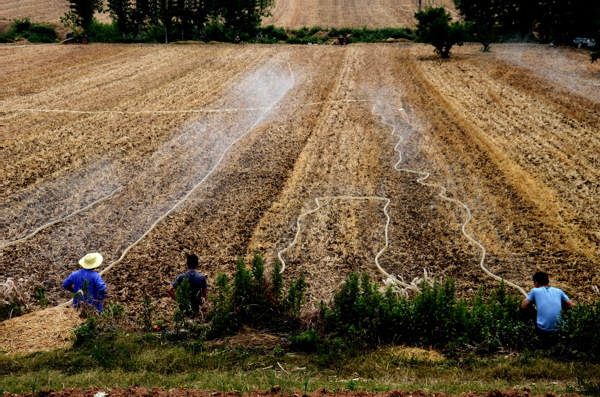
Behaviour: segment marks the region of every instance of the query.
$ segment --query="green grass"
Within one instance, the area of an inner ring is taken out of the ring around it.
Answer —
[[[504,390],[513,387],[519,390],[528,387],[535,394],[555,393],[562,394],[580,390],[582,384],[597,385],[600,379],[600,364],[556,361],[539,355],[521,354],[515,357],[500,355],[488,358],[465,356],[459,359],[437,361],[409,358],[395,353],[393,348],[384,348],[352,355],[338,355],[334,361],[317,353],[308,354],[277,348],[272,350],[226,347],[197,349],[189,345],[173,345],[148,338],[144,341],[135,335],[121,335],[117,341],[107,341],[103,349],[109,351],[118,345],[118,357],[103,363],[94,361],[89,346],[16,356],[0,356],[0,390],[9,393],[30,392],[47,388],[57,390],[68,388],[126,388],[136,384],[141,387],[178,388],[205,388],[223,391],[267,390],[278,384],[284,392],[295,390],[310,392],[323,388],[333,389],[374,391],[400,389],[408,391],[419,390],[430,392],[461,393],[467,391],[483,392],[497,388]]]

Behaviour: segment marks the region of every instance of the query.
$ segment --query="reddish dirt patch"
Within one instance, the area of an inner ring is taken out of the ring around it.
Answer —
[[[322,397],[326,396],[345,397],[557,397],[552,393],[538,396],[534,395],[527,389],[520,391],[513,389],[502,391],[497,389],[487,392],[468,392],[457,395],[442,393],[426,393],[420,390],[409,392],[397,390],[384,392],[371,392],[361,391],[353,392],[340,390],[332,391],[323,389],[307,394],[300,391],[285,393],[280,390],[279,386],[274,386],[271,391],[254,391],[241,394],[237,391],[233,392],[221,392],[202,389],[171,389],[167,390],[155,388],[149,389],[138,387],[132,387],[127,389],[115,388],[108,391],[101,389],[89,389],[85,390],[75,389],[66,389],[59,391],[48,390],[44,389],[37,393],[35,397],[94,397],[100,395],[111,397],[235,397],[242,395],[250,397]],[[4,396],[32,397],[32,393],[12,394],[6,392]],[[578,394],[567,394],[563,397],[578,397]]]

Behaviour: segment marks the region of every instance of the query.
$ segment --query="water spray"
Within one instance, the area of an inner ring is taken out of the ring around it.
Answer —
[[[231,148],[251,131],[263,120],[267,113],[273,109],[275,104],[281,100],[285,95],[295,84],[295,80],[293,72],[289,63],[286,62],[288,68],[292,79],[291,83],[274,102],[271,106],[265,108],[261,115],[257,119],[248,130],[241,135],[226,148],[217,162],[207,174],[181,199],[169,210],[155,221],[149,229],[131,245],[127,247],[119,258],[101,271],[100,275],[104,274],[114,266],[122,261],[130,250],[138,244],[166,217],[176,210],[181,204],[189,198],[192,193],[208,179],[217,168]]]
[[[55,224],[70,218],[86,210],[103,201],[107,200],[124,187],[122,186],[113,191],[109,195],[102,198],[91,203],[85,207],[75,211],[70,214],[65,216],[49,222],[41,226],[28,235],[24,237],[7,243],[3,245],[0,245],[0,249],[3,249],[7,247],[24,241],[32,237],[41,231]]]

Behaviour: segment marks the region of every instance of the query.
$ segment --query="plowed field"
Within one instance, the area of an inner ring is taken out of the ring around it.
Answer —
[[[417,9],[417,2],[413,0],[354,0],[350,1],[328,0],[277,0],[271,10],[272,16],[264,19],[263,25],[275,24],[275,26],[296,29],[303,27],[321,26],[325,28],[338,27],[344,27],[361,28],[365,26],[376,28],[404,26],[411,26],[415,24],[414,13]],[[33,22],[59,22],[61,17],[69,10],[66,0],[5,0],[0,3],[0,19],[4,18],[8,19],[29,17]],[[450,0],[434,0],[430,4],[446,6],[450,11],[454,13],[454,3]],[[110,17],[108,13],[97,13],[96,18],[105,23],[110,22]]]
[[[58,23],[69,9],[67,0],[3,0],[0,4],[0,19],[21,19],[28,18],[33,22],[51,22]],[[110,17],[108,13],[96,13],[95,17],[100,21],[106,23],[110,23]]]
[[[361,28],[365,26],[372,28],[379,28],[403,26],[413,27],[415,23],[414,13],[418,8],[418,2],[413,0],[352,0],[348,1],[330,0],[277,0],[271,12],[272,16],[264,19],[263,25],[272,25],[296,29],[303,27],[319,26],[327,28],[336,27],[342,27]],[[444,5],[451,12],[455,11],[454,4],[451,0],[435,0],[430,3],[436,6]]]
[[[499,284],[479,266],[529,291],[531,274],[537,270],[549,271],[553,284],[563,288],[578,303],[597,299],[600,228],[600,64],[591,64],[585,52],[537,45],[494,45],[492,53],[482,54],[476,45],[458,48],[450,60],[441,62],[429,46],[396,44],[335,46],[152,46],[95,44],[63,46],[0,47],[1,220],[0,245],[25,237],[51,221],[67,217],[27,239],[2,248],[0,278],[26,278],[30,287],[46,285],[52,305],[66,301],[70,295],[59,286],[86,252],[100,251],[106,260],[100,269],[109,286],[109,300],[134,307],[148,294],[166,310],[173,309],[164,289],[184,267],[186,253],[196,253],[211,284],[219,272],[233,273],[236,257],[262,252],[270,265],[281,252],[287,277],[307,276],[310,307],[320,300],[327,300],[349,272],[368,272],[383,282],[375,258],[386,272],[408,283],[426,270],[441,279],[455,278],[459,293],[471,296],[479,287],[492,288]]]

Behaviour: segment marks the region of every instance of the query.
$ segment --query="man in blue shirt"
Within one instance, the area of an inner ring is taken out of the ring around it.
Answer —
[[[207,296],[207,292],[208,284],[205,275],[197,272],[196,270],[198,266],[198,257],[195,255],[188,255],[187,260],[187,272],[179,275],[175,281],[168,287],[167,292],[172,299],[176,301],[175,288],[185,279],[189,279],[191,293],[190,300],[192,310],[194,314],[198,313]]]
[[[90,253],[81,258],[79,264],[84,268],[72,273],[62,284],[63,288],[75,294],[73,298],[73,307],[80,307],[84,304],[89,305],[101,313],[103,310],[102,303],[107,294],[107,290],[106,285],[101,277],[94,269],[101,265],[103,258],[101,254],[97,253]]]
[[[534,303],[537,308],[536,331],[542,342],[542,346],[545,348],[552,346],[552,338],[553,332],[557,330],[562,309],[572,309],[575,305],[562,290],[549,286],[549,278],[546,272],[537,272],[533,277],[534,287],[528,296],[521,302],[521,309],[526,310]]]

